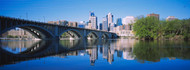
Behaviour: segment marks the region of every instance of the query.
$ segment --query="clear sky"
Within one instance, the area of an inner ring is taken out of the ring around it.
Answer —
[[[94,11],[95,14],[98,18],[98,23],[102,22],[102,18],[105,17],[110,11],[114,16],[114,23],[116,20],[116,18],[123,18],[127,16],[137,16],[142,15],[146,16],[148,14],[153,13],[160,14],[160,19],[164,19],[168,16],[174,16],[180,19],[185,19],[190,18],[190,0],[0,0],[0,15],[3,16],[15,17],[18,18],[27,19],[26,15],[28,15],[28,19],[30,20],[41,21],[43,22],[45,16],[45,21],[54,21],[59,20],[78,21],[76,22],[83,21],[88,21],[89,13],[89,11]]]

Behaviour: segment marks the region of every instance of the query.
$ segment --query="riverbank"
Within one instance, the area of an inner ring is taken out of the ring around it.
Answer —
[[[136,39],[138,37],[132,36],[119,36],[119,39]]]
[[[185,38],[184,36],[180,35],[175,35],[177,36],[169,37],[165,37],[163,36],[155,39],[151,38],[146,39],[144,38],[140,38],[136,37],[135,39],[140,40],[190,40],[190,38]]]

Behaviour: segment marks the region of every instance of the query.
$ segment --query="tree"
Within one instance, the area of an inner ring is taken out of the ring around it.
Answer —
[[[163,27],[162,28],[164,31],[164,35],[162,36],[167,37],[169,37],[167,38],[172,37],[173,37],[177,35],[180,35],[181,34],[182,24],[180,20],[176,19],[177,20],[167,21],[166,21],[163,23],[162,24]]]
[[[156,39],[157,38],[159,34],[158,33],[160,32],[158,32],[160,25],[159,20],[155,17],[145,17],[147,18],[143,18],[136,21],[138,22],[134,23],[134,27],[133,28],[135,32],[135,35],[140,38],[149,39],[149,40],[152,39]]]
[[[181,28],[182,26],[181,32],[185,39],[186,39],[190,38],[190,19],[185,19],[187,20],[182,20],[182,23]]]

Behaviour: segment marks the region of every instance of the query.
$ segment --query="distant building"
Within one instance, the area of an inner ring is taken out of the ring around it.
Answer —
[[[98,28],[97,23],[97,18],[94,13],[95,12],[90,12],[89,21],[90,24],[91,22],[91,29],[97,29]]]
[[[133,16],[126,16],[125,19],[124,17],[122,21],[123,25],[121,26],[119,26],[117,30],[120,30],[115,32],[120,36],[134,36],[133,32],[133,28],[132,28],[134,23],[136,22],[136,18]]]
[[[61,20],[57,21],[48,21],[49,24],[52,24],[65,26],[78,27],[78,23],[77,22],[73,22],[64,20]]]
[[[84,22],[86,21],[80,21],[80,23],[78,25],[79,28],[85,28],[86,23]]]
[[[49,24],[54,24],[58,25],[60,24],[56,22],[58,21],[48,21]]]
[[[171,21],[176,19],[178,19],[173,16],[168,16],[166,19],[166,21]]]
[[[104,17],[102,20],[102,30],[104,31],[108,31],[108,25],[107,18]]]
[[[59,23],[59,25],[66,26],[68,26],[68,21],[64,20],[60,20]]]
[[[123,25],[127,25],[135,23],[135,17],[133,16],[125,16],[127,17],[123,18],[122,23]]]
[[[88,27],[89,22],[86,22],[85,27],[87,29],[89,29],[89,25]]]
[[[32,34],[22,29],[18,28],[14,29],[13,29],[7,32],[6,31],[7,36],[15,36],[16,37],[17,36],[19,38],[35,38]]]
[[[102,23],[100,23],[99,26],[99,30],[102,30]]]
[[[123,25],[115,27],[115,33],[119,36],[134,36],[132,28],[132,25]]]
[[[131,30],[122,30],[116,33],[120,36],[134,36],[134,35]]]
[[[49,24],[53,24],[58,25],[68,26],[68,21],[64,20],[61,20],[57,21],[48,21]]]
[[[157,18],[159,21],[159,14],[155,14],[153,13],[151,14],[147,14],[147,18],[148,17],[152,16]]]
[[[86,28],[91,29],[92,29],[92,23],[88,23],[88,27]]]
[[[114,25],[114,23],[110,23],[110,32],[114,32],[115,23]]]
[[[122,25],[122,19],[120,18],[118,18],[116,22],[116,26],[118,26]]]
[[[108,15],[106,16],[108,23],[108,31],[110,31],[110,26],[112,22],[113,24],[113,17],[112,13],[108,13]]]
[[[79,26],[78,25],[78,23],[76,22],[70,22],[69,20],[68,25],[68,26],[75,27]]]

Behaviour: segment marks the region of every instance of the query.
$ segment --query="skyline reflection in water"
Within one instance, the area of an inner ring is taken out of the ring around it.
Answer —
[[[44,61],[44,63],[50,64],[50,67],[55,65],[59,66],[64,64],[59,63],[59,61],[63,61],[62,63],[66,62],[71,60],[72,62],[67,63],[65,66],[73,65],[81,67],[79,63],[85,63],[84,66],[85,67],[91,66],[95,67],[101,65],[101,66],[110,67],[109,65],[113,65],[113,67],[117,67],[119,65],[125,65],[129,64],[128,61],[133,63],[131,64],[142,64],[143,62],[144,66],[146,63],[151,64],[158,63],[162,61],[166,61],[173,62],[180,60],[186,60],[184,66],[185,66],[190,63],[189,58],[190,60],[190,43],[183,41],[140,41],[132,39],[124,39],[106,40],[100,39],[82,40],[78,39],[80,40],[64,40],[56,41],[58,40],[34,41],[1,41],[0,56],[0,69],[11,69],[10,67],[13,65],[18,66],[23,63],[24,64],[37,64]],[[46,64],[44,64],[39,65],[42,66]],[[36,62],[37,63],[33,63],[32,61]],[[119,64],[117,65],[114,64]],[[188,68],[190,67],[185,67]]]

